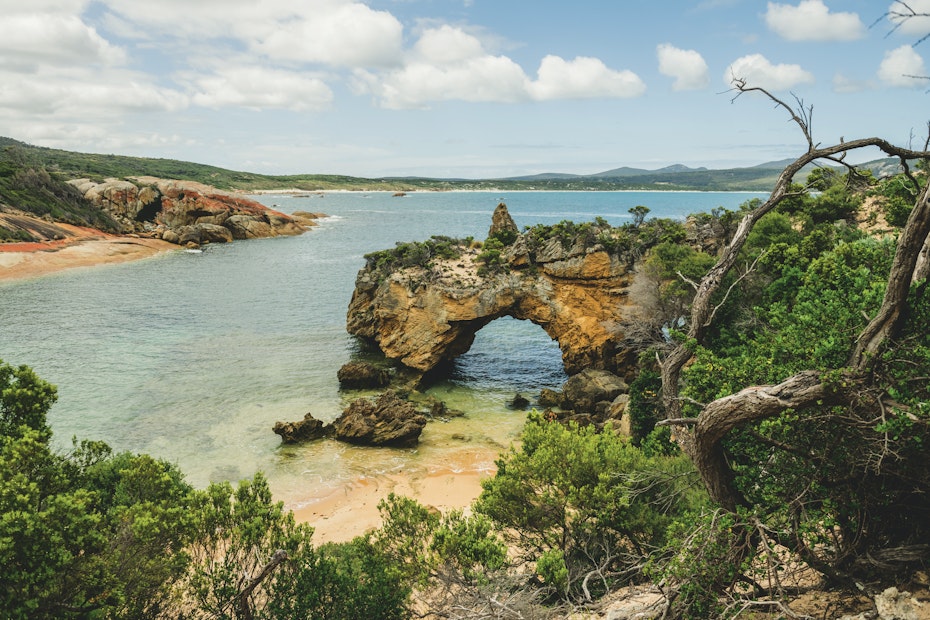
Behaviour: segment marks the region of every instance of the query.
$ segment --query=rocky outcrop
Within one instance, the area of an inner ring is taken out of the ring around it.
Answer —
[[[91,202],[110,214],[120,225],[123,233],[147,233],[170,242],[193,246],[205,243],[221,243],[233,240],[301,234],[307,230],[307,217],[296,218],[274,210],[241,195],[224,191],[196,182],[160,179],[152,177],[135,177],[129,180],[109,179],[100,183],[86,179],[70,181]]]
[[[281,436],[284,444],[296,443],[330,437],[355,445],[397,447],[411,447],[417,444],[427,419],[412,403],[402,398],[393,390],[388,390],[375,399],[359,398],[352,402],[332,424],[325,424],[308,413],[298,422],[276,422],[272,431]],[[431,413],[435,418],[450,414],[441,402],[441,412],[434,402]]]
[[[335,438],[354,444],[374,446],[409,447],[416,445],[428,419],[419,413],[414,405],[402,399],[394,392],[389,390],[373,401],[364,398],[353,401],[343,413],[333,424]]]
[[[287,444],[293,444],[318,439],[332,435],[333,431],[332,425],[328,425],[321,421],[313,417],[311,413],[307,413],[302,420],[294,422],[277,422],[273,427],[273,432],[282,437],[282,443]]]
[[[462,244],[457,257],[444,259],[433,257],[426,265],[406,267],[385,274],[372,259],[359,273],[347,314],[348,332],[374,342],[385,355],[423,374],[470,349],[476,333],[490,321],[505,316],[528,320],[542,327],[560,346],[564,366],[570,375],[589,367],[615,371],[628,365],[633,355],[623,347],[623,325],[632,313],[627,292],[633,278],[624,261],[598,241],[598,230],[590,230],[594,234],[572,238],[544,238],[528,233],[520,234],[502,253],[502,268],[486,273],[488,263],[477,249]],[[505,206],[497,219],[506,222],[510,217]]]
[[[504,203],[499,203],[492,215],[492,223],[488,235],[489,238],[498,236],[503,233],[510,233],[515,236],[519,234],[519,230],[509,213],[508,209]]]
[[[372,364],[365,362],[356,361],[347,363],[341,367],[337,373],[337,378],[342,388],[347,389],[370,389],[386,387],[391,382],[391,372],[385,369],[378,368]]]
[[[599,403],[603,403],[609,406],[619,395],[628,393],[629,387],[621,378],[607,371],[594,369],[586,369],[570,378],[563,386],[560,406],[565,409],[588,412],[595,411]]]

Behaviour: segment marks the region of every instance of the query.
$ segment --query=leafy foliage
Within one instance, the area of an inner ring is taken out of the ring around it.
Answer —
[[[559,597],[574,597],[587,587],[589,574],[599,575],[596,590],[603,592],[612,584],[636,578],[644,561],[655,547],[662,544],[673,514],[679,514],[701,503],[703,494],[689,489],[684,478],[665,475],[671,472],[682,473],[688,469],[681,458],[647,458],[627,440],[609,431],[597,432],[592,426],[580,427],[545,421],[539,414],[532,413],[521,436],[521,448],[513,448],[497,461],[497,475],[483,483],[484,490],[475,506],[476,511],[491,518],[524,553],[524,559],[536,563],[538,572],[549,579],[547,583]]]
[[[392,566],[393,558],[367,538],[314,549],[311,543],[312,528],[297,524],[280,502],[273,502],[266,480],[259,474],[235,487],[223,482],[199,491],[187,484],[176,466],[143,454],[115,453],[103,442],[83,441],[66,454],[52,452],[46,414],[55,399],[55,390],[26,367],[13,368],[0,362],[0,529],[0,560],[4,567],[0,605],[9,619],[94,618],[282,618],[286,617],[355,618],[363,611],[366,618],[406,618],[406,603],[412,587],[411,575]],[[484,536],[487,532],[459,515],[448,518],[449,529],[466,522],[470,536]],[[446,535],[445,547],[458,551],[454,535]]]

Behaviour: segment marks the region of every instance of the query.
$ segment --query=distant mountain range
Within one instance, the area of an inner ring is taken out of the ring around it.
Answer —
[[[379,177],[371,178],[313,174],[291,175],[266,175],[236,171],[179,160],[88,154],[34,146],[9,138],[0,137],[0,177],[19,167],[42,168],[66,178],[94,178],[148,176],[198,181],[223,189],[250,191],[291,188],[307,191],[340,189],[405,191],[470,189],[475,190],[682,190],[717,191],[769,191],[778,175],[791,160],[773,161],[749,167],[724,169],[693,168],[677,164],[653,170],[630,167],[621,167],[589,175],[581,175],[556,172],[506,178],[478,179],[406,177]],[[896,159],[887,158],[873,161],[859,166],[873,171],[876,176],[884,176],[899,171],[899,165]],[[798,174],[798,181],[803,181],[813,165]]]

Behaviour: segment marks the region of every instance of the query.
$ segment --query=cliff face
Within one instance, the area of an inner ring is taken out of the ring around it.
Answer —
[[[478,260],[479,250],[465,247],[459,257],[431,260],[428,265],[398,269],[385,276],[371,263],[359,272],[347,315],[348,332],[374,341],[386,356],[424,373],[468,350],[477,332],[488,323],[505,315],[539,324],[560,346],[566,371],[571,375],[587,367],[621,372],[629,362],[629,352],[622,348],[622,325],[634,311],[627,293],[633,277],[622,262],[597,243],[587,246],[579,240],[568,248],[558,237],[540,243],[521,233],[503,252],[504,267],[494,274],[478,275],[484,263]]]
[[[151,177],[139,177],[130,181],[113,179],[99,183],[85,179],[70,181],[88,200],[113,216],[122,228],[122,232],[144,232],[171,242],[185,245],[284,235],[296,235],[305,232],[307,223],[268,208],[255,201],[196,182],[159,179]]]

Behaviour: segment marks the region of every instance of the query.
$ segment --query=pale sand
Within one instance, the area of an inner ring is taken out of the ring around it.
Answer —
[[[107,236],[98,234],[92,237],[76,239],[65,245],[60,242],[0,244],[0,281],[9,281],[35,278],[74,268],[86,267],[125,262],[154,256],[165,252],[179,250],[178,246],[160,240],[121,236]]]
[[[312,504],[294,510],[295,520],[309,524],[315,528],[313,539],[317,544],[328,542],[345,542],[381,525],[381,519],[377,505],[391,493],[411,498],[428,507],[434,507],[444,514],[454,509],[462,509],[468,512],[471,505],[481,492],[481,480],[491,476],[493,472],[468,471],[464,472],[441,472],[424,475],[400,473],[377,476],[360,480]]]

